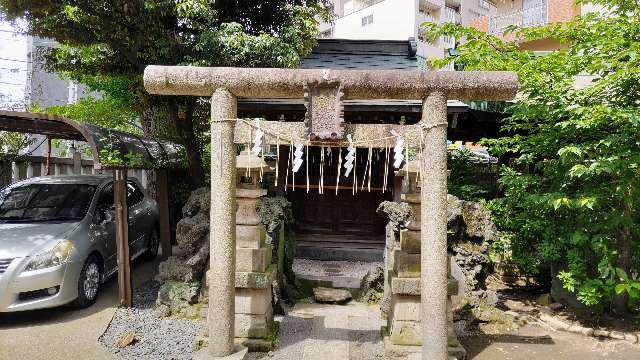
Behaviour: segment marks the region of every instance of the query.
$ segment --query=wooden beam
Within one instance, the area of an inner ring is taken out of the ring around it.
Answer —
[[[167,171],[163,169],[156,171],[156,177],[157,199],[159,211],[159,221],[160,241],[162,252],[162,258],[165,259],[172,255],[171,236],[169,220]]]
[[[128,234],[128,210],[126,198],[127,198],[127,180],[126,169],[117,169],[113,171],[113,181],[116,229],[116,243],[118,270],[118,280],[119,298],[120,306],[131,307],[132,303],[132,287],[130,269],[130,260]]]
[[[403,137],[405,144],[410,147],[420,147],[421,130],[419,125],[377,124],[344,124],[345,130],[345,134],[350,134],[357,147],[367,147],[378,148],[393,147],[395,140],[390,130],[395,131]],[[307,138],[305,123],[298,122],[260,121],[259,126],[266,134],[263,140],[263,144],[277,145],[277,136],[281,136],[279,143],[284,146],[292,139],[300,141]],[[234,143],[243,144],[253,140],[252,134],[256,131],[255,120],[249,120],[237,119],[234,134]],[[311,143],[313,145],[338,146],[347,147],[349,142],[345,139],[340,140]],[[217,134],[212,134],[213,140]]]

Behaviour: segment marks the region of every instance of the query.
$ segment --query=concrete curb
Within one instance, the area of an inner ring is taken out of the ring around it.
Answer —
[[[614,339],[615,340],[623,340],[633,344],[638,344],[640,341],[640,332],[630,332],[612,331],[604,329],[598,329],[584,326],[577,322],[574,322],[565,318],[544,312],[541,312],[538,317],[539,320],[555,330],[560,331],[564,331],[591,337]]]

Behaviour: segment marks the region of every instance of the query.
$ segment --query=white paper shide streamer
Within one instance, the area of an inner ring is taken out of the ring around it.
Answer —
[[[349,177],[349,175],[353,168],[353,163],[355,159],[356,148],[353,144],[353,141],[350,133],[349,135],[348,133],[347,137],[349,144],[347,148],[347,155],[345,156],[345,160],[344,165],[345,171],[344,175],[345,177]]]
[[[404,143],[404,139],[394,130],[389,131],[395,136],[397,137],[397,140],[393,150],[394,152],[394,164],[393,164],[395,169],[399,169],[403,162],[405,157],[404,150],[405,150]]]
[[[256,131],[253,143],[253,147],[251,148],[251,152],[254,156],[258,156],[260,153],[262,149],[262,141],[264,134],[264,133],[259,127]]]
[[[297,173],[297,172],[300,168],[303,162],[302,156],[304,155],[304,150],[303,152],[304,144],[300,143],[296,144],[295,145],[295,150],[293,155],[294,155],[292,171],[293,173]]]

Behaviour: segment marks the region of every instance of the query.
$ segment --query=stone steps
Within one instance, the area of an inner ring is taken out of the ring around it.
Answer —
[[[372,314],[365,304],[350,303],[345,305],[313,304],[299,304],[292,310],[292,315],[307,318],[312,328],[310,332],[311,336],[304,340],[303,360],[349,360],[357,352],[367,351],[367,349],[360,349],[357,341],[361,339],[362,333],[371,333],[372,341],[379,337],[379,320],[379,316],[375,315],[376,319],[371,321]],[[360,355],[354,358],[362,358]]]

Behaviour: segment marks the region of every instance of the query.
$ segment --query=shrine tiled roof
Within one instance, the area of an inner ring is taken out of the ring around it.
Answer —
[[[415,50],[415,42],[408,40],[403,41],[389,40],[357,40],[335,39],[319,39],[318,44],[311,54],[301,60],[300,68],[311,69],[359,69],[414,70],[418,69],[418,65]]]

